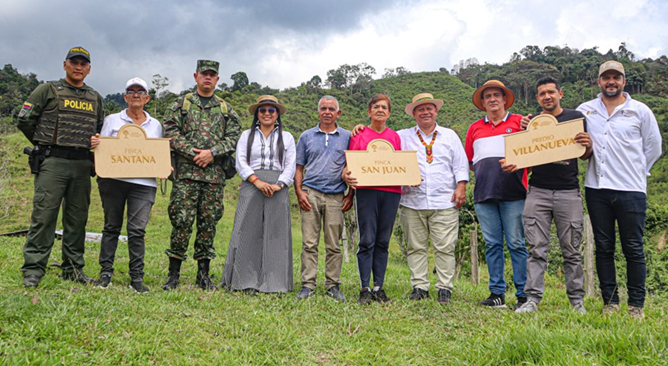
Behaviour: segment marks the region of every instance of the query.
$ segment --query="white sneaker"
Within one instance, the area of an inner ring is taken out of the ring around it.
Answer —
[[[517,313],[529,313],[536,312],[538,309],[538,304],[532,300],[529,300],[523,304],[523,305],[514,311]]]
[[[586,310],[583,302],[581,302],[573,306],[573,310],[578,313],[581,314],[586,314],[587,312]]]

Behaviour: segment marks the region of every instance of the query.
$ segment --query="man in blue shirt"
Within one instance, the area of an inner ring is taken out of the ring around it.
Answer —
[[[326,247],[325,286],[328,295],[339,301],[346,301],[345,295],[339,289],[342,263],[342,255],[339,243],[344,225],[343,213],[351,208],[353,189],[344,196],[347,186],[340,176],[346,161],[344,151],[349,148],[350,132],[339,127],[336,122],[342,113],[337,100],[333,96],[326,95],[321,98],[318,104],[319,125],[303,132],[298,141],[295,180],[295,189],[302,215],[302,254],[301,258],[302,288],[297,295],[298,299],[304,300],[314,295],[316,284],[320,231],[324,230],[324,239]]]

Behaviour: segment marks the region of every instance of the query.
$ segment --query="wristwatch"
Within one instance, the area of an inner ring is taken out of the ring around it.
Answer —
[[[279,182],[278,180],[277,184],[282,190],[285,186],[285,183],[284,183],[280,181]]]
[[[218,154],[217,150],[215,148],[211,148],[209,149],[212,155],[212,156],[216,157]]]

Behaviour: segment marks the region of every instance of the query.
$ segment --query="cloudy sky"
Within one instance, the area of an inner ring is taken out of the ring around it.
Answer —
[[[13,64],[21,73],[35,72],[41,81],[63,77],[62,62],[69,47],[81,45],[91,52],[92,72],[85,81],[103,94],[121,92],[128,78],[139,76],[150,82],[154,73],[168,77],[171,90],[177,92],[195,84],[192,76],[197,58],[221,61],[221,82],[231,83],[229,76],[238,71],[245,71],[251,81],[281,89],[298,85],[316,75],[325,80],[327,71],[343,64],[367,63],[375,67],[380,78],[386,68],[404,67],[412,71],[435,71],[444,66],[449,70],[462,59],[475,58],[481,63],[503,63],[526,45],[549,46],[554,45],[582,49],[597,46],[602,53],[617,49],[622,41],[639,58],[655,58],[668,53],[668,2],[661,0],[526,1],[514,0],[344,0],[330,1],[308,0],[215,0],[202,1],[142,0],[90,1],[0,0],[0,64]]]

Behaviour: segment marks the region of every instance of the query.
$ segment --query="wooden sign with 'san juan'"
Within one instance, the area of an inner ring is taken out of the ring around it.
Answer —
[[[359,186],[386,186],[409,185],[416,185],[420,184],[421,180],[416,151],[395,151],[393,147],[388,141],[380,139],[374,139],[368,145],[366,151],[350,150],[345,151],[348,169],[351,173],[351,176],[357,179]]]
[[[586,150],[584,146],[574,141],[574,137],[580,132],[584,131],[583,118],[576,119],[559,123],[554,116],[547,114],[541,114],[530,120],[526,131],[505,135],[505,154],[506,164],[513,164],[520,168],[530,167],[563,160],[567,160],[582,156]]]
[[[95,169],[98,176],[105,178],[145,178],[168,177],[171,171],[170,142],[169,138],[147,138],[146,133],[142,127],[134,124],[127,124],[120,128],[116,137],[100,137],[100,143],[95,149]]]

